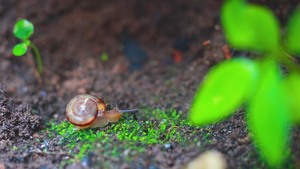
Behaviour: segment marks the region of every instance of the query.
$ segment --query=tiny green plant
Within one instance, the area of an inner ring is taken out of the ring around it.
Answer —
[[[101,59],[104,63],[105,62],[108,60],[109,56],[106,52],[103,52],[101,55]]]
[[[288,144],[289,142],[289,130],[290,126],[300,122],[300,105],[296,102],[300,100],[300,73],[299,68],[287,53],[300,55],[300,10],[296,10],[290,19],[286,27],[286,33],[283,39],[281,36],[279,24],[275,17],[270,10],[262,6],[252,4],[248,4],[245,0],[228,0],[223,3],[221,14],[221,20],[224,32],[227,38],[228,43],[233,47],[242,50],[251,50],[259,52],[261,56],[254,60],[243,58],[228,60],[215,66],[209,73],[197,91],[190,110],[190,118],[193,123],[200,126],[211,124],[219,121],[231,115],[241,104],[246,103],[247,110],[246,114],[247,120],[247,125],[255,143],[270,166],[279,166],[289,154]],[[288,72],[283,72],[281,68],[283,66],[288,69]]]
[[[25,54],[29,46],[31,47],[34,52],[36,59],[37,65],[37,69],[40,75],[42,72],[42,62],[40,54],[37,48],[29,39],[29,38],[34,31],[34,27],[32,23],[25,19],[20,19],[15,25],[13,31],[14,35],[18,38],[22,40],[23,40],[23,42],[16,45],[14,47],[12,51],[12,53],[16,56],[21,56]]]

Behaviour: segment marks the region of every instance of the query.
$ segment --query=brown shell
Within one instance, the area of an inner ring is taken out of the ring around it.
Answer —
[[[94,96],[89,95],[85,94],[81,94],[83,95],[78,95],[71,99],[68,104],[66,108],[66,115],[68,120],[73,124],[77,126],[84,126],[90,124],[95,120],[99,113],[103,113],[105,111],[106,107],[105,103],[100,99]]]

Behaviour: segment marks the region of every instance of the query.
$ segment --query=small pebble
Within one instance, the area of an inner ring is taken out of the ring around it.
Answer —
[[[164,145],[166,149],[167,149],[171,148],[171,144],[166,144]]]
[[[186,169],[225,169],[227,165],[225,159],[221,153],[215,150],[211,150],[213,151],[208,151],[202,154],[201,154],[192,161],[186,166]]]
[[[40,91],[41,96],[45,98],[47,95],[48,94],[44,91]]]

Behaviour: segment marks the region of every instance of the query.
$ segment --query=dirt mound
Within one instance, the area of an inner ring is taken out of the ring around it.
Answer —
[[[12,140],[16,138],[29,138],[40,126],[41,117],[34,115],[31,114],[32,110],[30,107],[21,105],[17,105],[13,100],[13,99],[8,97],[6,91],[6,89],[2,88],[0,88],[0,140],[4,139],[8,139]]]

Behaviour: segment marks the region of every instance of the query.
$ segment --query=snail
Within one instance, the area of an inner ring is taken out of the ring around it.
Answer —
[[[75,129],[79,130],[80,129],[88,128],[102,127],[106,125],[111,122],[115,122],[119,120],[121,118],[121,114],[127,112],[132,112],[137,111],[140,109],[124,110],[119,110],[117,107],[112,110],[106,110],[106,105],[103,100],[97,97],[91,95],[85,94],[81,94],[83,95],[78,95],[71,99],[68,104],[66,108],[66,114],[67,118],[70,122],[76,126]]]

